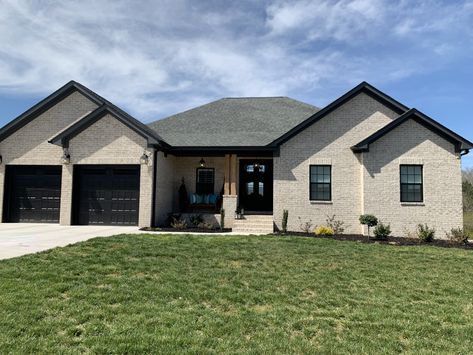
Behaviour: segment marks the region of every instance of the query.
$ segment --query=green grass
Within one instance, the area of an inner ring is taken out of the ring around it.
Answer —
[[[473,251],[427,247],[401,247],[310,238],[272,237],[123,235],[110,238],[99,238],[68,247],[0,262],[0,353],[177,353],[302,353],[470,353],[473,344]]]
[[[465,232],[469,233],[471,239],[473,239],[473,212],[469,211],[471,212],[464,212],[464,228]]]

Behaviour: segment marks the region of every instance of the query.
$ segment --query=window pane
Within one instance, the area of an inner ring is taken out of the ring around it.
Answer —
[[[253,193],[254,189],[254,183],[252,182],[248,182],[246,187],[247,193],[247,195],[249,195]]]

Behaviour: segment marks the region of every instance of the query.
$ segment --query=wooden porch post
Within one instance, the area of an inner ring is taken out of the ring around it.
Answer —
[[[230,195],[230,155],[228,154],[225,155],[224,168],[224,195]]]
[[[237,171],[237,163],[236,154],[232,154],[231,156],[230,154],[230,191],[231,195],[237,195],[236,187]]]

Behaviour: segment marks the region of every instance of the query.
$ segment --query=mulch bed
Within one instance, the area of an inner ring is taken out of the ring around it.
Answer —
[[[177,228],[168,227],[145,227],[140,229],[140,230],[153,232],[172,232],[187,233],[191,232],[196,233],[222,233],[231,232],[232,230],[231,228],[217,229],[194,228],[176,229]]]
[[[296,236],[318,238],[333,239],[343,241],[354,241],[363,243],[396,245],[397,246],[432,246],[448,248],[473,249],[473,243],[468,243],[466,244],[453,242],[449,240],[440,240],[438,239],[431,242],[423,242],[418,239],[402,237],[395,237],[391,236],[384,240],[375,239],[374,237],[369,238],[366,236],[353,234],[349,234],[329,236],[316,236],[313,234],[309,234],[302,232],[288,232],[285,234],[279,232],[273,234],[279,236]]]

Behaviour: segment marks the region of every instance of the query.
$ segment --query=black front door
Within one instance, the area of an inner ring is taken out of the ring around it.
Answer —
[[[74,173],[74,203],[75,209],[74,224],[123,225],[138,225],[139,197],[140,173],[139,166],[98,166],[76,166]]]
[[[271,159],[263,160],[240,160],[240,172],[239,195],[239,207],[245,209],[245,211],[272,211],[273,205],[273,163]]]
[[[4,221],[10,222],[59,223],[59,218],[61,191],[61,178],[62,166],[12,166],[6,165],[6,179],[4,213]]]

